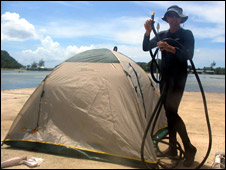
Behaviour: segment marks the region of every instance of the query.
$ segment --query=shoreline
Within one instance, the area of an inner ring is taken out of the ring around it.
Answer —
[[[54,68],[50,68],[38,69],[31,69],[17,68],[1,68],[1,71],[53,71]],[[225,74],[218,74],[208,73],[210,74],[206,73],[198,73],[198,75],[224,75],[225,77]],[[194,73],[190,72],[188,74],[194,75]],[[146,73],[150,75],[150,72],[145,71]]]
[[[14,71],[21,70],[27,70],[23,68],[1,68],[1,70],[7,70],[11,71],[9,70],[13,71],[16,70]]]
[[[34,88],[25,88],[11,89],[1,89],[1,91],[6,91],[13,90],[17,90],[30,89],[35,89],[38,87]],[[225,92],[205,92],[204,90],[205,95],[206,93],[215,94],[225,94]],[[201,95],[201,92],[199,91],[184,91],[184,93],[200,93]]]
[[[7,69],[1,69],[1,71],[53,71],[54,68],[50,68],[40,69],[9,69],[5,68]]]
[[[184,121],[191,141],[193,145],[197,147],[197,153],[195,159],[194,165],[188,168],[192,169],[196,167],[203,159],[206,153],[208,146],[208,134],[203,104],[202,101],[202,97],[200,92],[186,92],[185,90],[179,109],[179,114]],[[24,150],[10,147],[4,144],[1,148],[1,157],[3,161],[16,157],[24,156],[31,157],[39,157],[44,159],[44,162],[38,167],[35,169],[62,169],[66,168],[81,169],[120,169],[137,169],[132,167],[116,164],[104,162],[75,158],[37,152]],[[225,152],[225,93],[205,93],[206,97],[208,110],[212,132],[212,146],[211,151],[207,160],[202,168],[207,169],[211,168],[214,162],[216,152]],[[15,118],[27,100],[36,88],[25,88],[21,89],[1,90],[1,105],[2,103],[1,112],[1,139],[3,140],[12,124]],[[14,166],[8,168],[10,169],[31,169],[24,165]],[[177,168],[184,169],[182,160]],[[180,137],[177,137],[178,141],[181,143]]]

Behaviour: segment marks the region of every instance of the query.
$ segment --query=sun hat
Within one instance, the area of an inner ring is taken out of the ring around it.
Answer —
[[[181,23],[184,23],[188,18],[189,17],[183,14],[183,9],[176,5],[172,5],[174,6],[170,6],[167,10],[167,11],[162,19],[163,20],[167,22],[167,18],[166,17],[169,12],[176,12],[181,19]]]

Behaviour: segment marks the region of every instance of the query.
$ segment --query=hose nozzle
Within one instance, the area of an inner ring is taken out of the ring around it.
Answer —
[[[154,18],[155,12],[152,12],[151,19],[154,20]]]

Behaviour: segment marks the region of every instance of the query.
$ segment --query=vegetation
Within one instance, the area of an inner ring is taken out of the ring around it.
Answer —
[[[225,75],[225,68],[218,67],[214,69],[215,74],[218,74]]]
[[[38,63],[34,61],[31,65],[29,65],[25,66],[19,63],[12,57],[11,57],[7,51],[1,50],[1,68],[14,69],[19,69],[36,70],[51,70],[53,69],[49,69],[44,67],[45,63],[45,62],[42,58]]]
[[[31,65],[27,65],[26,68],[27,70],[31,70],[46,71],[50,71],[54,69],[50,68],[45,68],[45,62],[42,58],[38,63],[34,61]]]
[[[7,51],[1,50],[1,68],[14,68],[18,69],[20,68],[24,68],[26,67],[16,61],[14,58],[9,55]]]
[[[41,59],[38,64],[39,68],[44,67],[45,63],[46,62],[42,59]]]
[[[216,63],[217,62],[213,61],[210,66],[211,70],[213,70],[213,67],[217,66],[216,65]]]
[[[197,72],[199,70],[200,72],[200,69],[202,73],[207,74],[216,74],[225,75],[225,68],[220,68],[222,67],[213,68],[216,66],[216,62],[214,60],[210,65],[210,67],[196,68]],[[143,68],[144,71],[149,72],[150,72],[150,66],[152,61],[151,61],[147,63],[145,62],[137,62],[138,65],[142,68]],[[188,67],[188,71],[189,73],[192,72],[193,68],[192,70],[192,66],[189,65]],[[157,63],[158,63],[160,68],[161,68],[160,63],[161,65],[161,60],[158,60]],[[156,69],[156,65],[154,63],[153,67],[154,73]]]
[[[151,61],[147,63],[143,62],[137,62],[137,63],[140,67],[144,69],[144,71],[149,72],[150,72],[150,68],[151,64],[152,61]],[[161,67],[161,59],[156,60],[157,64],[158,62],[159,67]],[[156,66],[157,65],[153,64],[153,69],[155,73],[157,71]]]
[[[143,70],[148,72],[149,70],[150,72],[150,68],[146,65],[148,64],[144,62],[137,62],[138,65],[142,68],[143,68]]]
[[[34,61],[31,65],[24,66],[16,61],[14,58],[9,55],[7,51],[1,50],[1,68],[5,68],[18,69],[22,68],[25,69],[25,68],[28,70],[51,70],[53,69],[44,68],[45,62],[42,58],[38,63]],[[214,60],[210,65],[210,67],[197,68],[197,70],[203,70],[203,73],[211,74],[218,74],[225,75],[225,68],[220,68],[222,67],[213,68],[216,66],[216,62]],[[142,67],[146,72],[150,72],[150,69],[151,61],[147,63],[145,62],[138,62],[136,63]],[[161,65],[161,60],[158,60],[157,62],[161,68],[160,63]],[[154,63],[153,67],[154,71],[156,70],[156,66]],[[192,70],[192,67],[190,66],[188,66],[188,70]]]

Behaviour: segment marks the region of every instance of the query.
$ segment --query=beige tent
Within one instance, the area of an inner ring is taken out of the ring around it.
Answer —
[[[60,152],[64,154],[71,153],[75,151],[77,156],[81,156],[87,158],[117,162],[134,162],[138,165],[142,165],[140,157],[141,143],[145,128],[159,97],[157,88],[146,73],[133,61],[124,55],[118,52],[105,49],[94,49],[77,54],[64,62],[57,67],[44,79],[25,104],[14,121],[3,143],[13,146],[48,152]],[[157,161],[152,140],[149,135],[146,140],[144,149],[145,159],[148,163],[156,165]],[[155,132],[163,128],[167,125],[163,109],[155,127]]]

